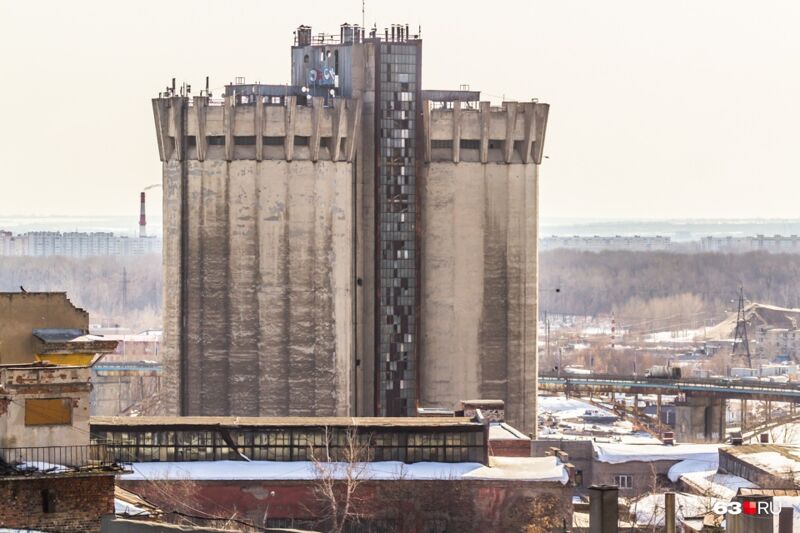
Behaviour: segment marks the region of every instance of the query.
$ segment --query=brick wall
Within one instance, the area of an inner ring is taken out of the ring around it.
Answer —
[[[385,530],[400,533],[427,531],[453,531],[461,533],[560,531],[564,523],[571,524],[573,487],[554,482],[534,482],[514,480],[387,480],[383,481],[365,481],[358,486],[355,496],[357,512],[365,522],[380,524]],[[325,514],[312,481],[262,481],[252,480],[206,481],[165,480],[160,482],[127,480],[121,479],[119,484],[165,510],[172,510],[186,504],[211,516],[226,517],[235,515],[262,525],[266,516],[271,525],[286,527],[307,527],[317,524],[317,519]]]
[[[523,439],[491,439],[489,442],[489,452],[491,456],[512,457],[531,457],[531,441]]]
[[[73,475],[69,474],[32,477],[17,476],[0,478],[0,526],[11,528],[25,528],[38,530],[69,533],[86,532],[99,532],[101,515],[114,514],[114,474],[101,474]],[[42,490],[52,490],[52,499],[55,508],[54,512],[44,513]]]

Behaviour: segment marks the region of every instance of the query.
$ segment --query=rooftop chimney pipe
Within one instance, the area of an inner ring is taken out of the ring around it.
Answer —
[[[142,238],[146,237],[146,220],[145,197],[145,193],[143,190],[140,194],[140,207],[139,230],[139,237]]]

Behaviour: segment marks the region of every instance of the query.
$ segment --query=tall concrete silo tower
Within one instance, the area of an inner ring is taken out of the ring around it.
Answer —
[[[164,355],[174,382],[173,411],[188,414],[335,414],[407,416],[426,405],[454,406],[459,399],[504,399],[509,422],[535,432],[537,288],[538,168],[540,163],[549,106],[535,102],[506,102],[494,108],[472,90],[422,90],[421,81],[422,40],[400,24],[380,32],[343,24],[338,35],[311,34],[311,27],[299,27],[294,37],[290,85],[231,84],[219,105],[205,96],[162,95],[153,102],[164,170],[165,330]]]

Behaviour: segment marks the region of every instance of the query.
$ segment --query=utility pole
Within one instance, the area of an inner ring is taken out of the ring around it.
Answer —
[[[547,311],[545,311],[544,314],[545,329],[546,351],[546,359],[549,365],[551,360],[550,357],[550,328],[549,319]],[[557,374],[560,375],[560,371],[561,369],[557,367]]]
[[[747,326],[744,306],[743,287],[740,287],[740,291],[738,303],[737,320],[734,335],[734,340],[731,354],[733,359],[738,355],[742,355],[746,356],[748,368],[752,368],[752,363],[747,332]]]
[[[122,280],[122,309],[123,313],[127,311],[127,274],[126,267],[123,267]]]

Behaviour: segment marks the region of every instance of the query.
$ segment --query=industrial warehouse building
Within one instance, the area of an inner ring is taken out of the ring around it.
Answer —
[[[451,407],[466,397],[505,400],[507,420],[527,433],[536,430],[536,378],[538,166],[541,162],[548,106],[534,101],[489,105],[477,91],[422,90],[422,40],[401,25],[381,33],[343,24],[338,36],[312,35],[310,27],[299,27],[291,53],[291,85],[231,84],[220,101],[206,91],[195,97],[174,85],[152,101],[164,184],[165,317],[163,353],[169,414],[260,416],[414,416],[419,406]]]

